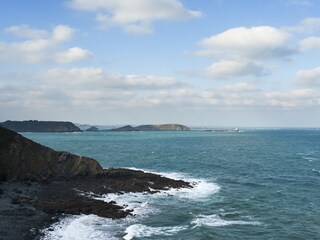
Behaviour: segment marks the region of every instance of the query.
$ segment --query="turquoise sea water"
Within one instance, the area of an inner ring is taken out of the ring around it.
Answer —
[[[295,129],[257,130],[249,129],[238,133],[225,133],[196,131],[182,132],[95,132],[73,133],[24,133],[26,137],[57,150],[63,150],[97,159],[105,167],[129,167],[141,169],[193,182],[196,187],[192,190],[185,189],[152,195],[146,194],[131,194],[102,196],[106,200],[115,200],[120,204],[127,204],[129,208],[133,208],[136,216],[121,220],[111,220],[92,216],[69,216],[55,226],[55,231],[47,231],[44,239],[184,239],[188,240],[223,239],[320,239],[320,131],[313,129]]]

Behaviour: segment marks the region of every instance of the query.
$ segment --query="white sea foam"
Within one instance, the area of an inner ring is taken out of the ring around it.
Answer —
[[[125,231],[125,235],[124,239],[131,239],[134,237],[144,237],[156,235],[172,235],[188,227],[185,226],[171,227],[151,227],[139,224],[138,221],[147,216],[161,212],[172,200],[172,198],[184,200],[185,199],[195,202],[204,200],[211,196],[215,193],[219,191],[220,187],[215,183],[200,179],[191,178],[186,175],[179,173],[162,173],[148,171],[151,173],[159,174],[163,176],[178,180],[183,180],[192,183],[193,188],[170,189],[158,192],[154,194],[146,193],[141,193],[107,194],[100,197],[96,198],[107,202],[114,201],[119,205],[127,209],[133,210],[134,218],[128,217],[124,220],[114,220],[102,218],[92,215],[73,216],[67,217],[59,222],[44,230],[44,235],[43,240],[59,240],[106,239],[114,240],[123,237]]]
[[[158,209],[157,209],[150,205],[154,200],[155,197],[153,195],[146,193],[130,193],[118,194],[112,193],[114,194],[108,194],[104,195],[101,197],[95,199],[99,199],[105,201],[105,202],[114,201],[120,206],[124,207],[125,210],[133,210],[132,214],[139,216],[143,216],[156,213],[158,212]]]
[[[203,180],[198,180],[198,182],[193,182],[193,188],[189,188],[171,189],[160,191],[154,194],[144,193],[131,193],[117,194],[115,193],[103,195],[102,197],[96,198],[107,202],[114,201],[121,206],[126,210],[133,210],[132,214],[136,215],[141,216],[158,213],[161,210],[154,206],[159,204],[159,200],[164,200],[173,197],[177,199],[186,199],[192,201],[201,201],[205,199],[215,193],[219,190],[219,186],[213,183],[207,182]]]
[[[117,221],[92,215],[82,215],[80,216],[69,216],[54,224],[48,228],[43,230],[44,236],[41,240],[74,240],[97,239],[95,240],[106,239],[112,240],[119,239],[114,235],[117,231]]]
[[[220,190],[220,186],[216,183],[210,182],[204,179],[199,179],[187,176],[186,174],[174,172],[158,172],[148,171],[140,169],[135,168],[131,168],[131,169],[136,170],[140,170],[151,173],[160,175],[169,178],[176,180],[183,180],[187,182],[190,182],[193,188],[185,188],[173,189],[169,189],[165,191],[161,191],[158,195],[160,194],[169,195],[167,194],[173,195],[179,198],[183,198],[195,201],[201,201],[207,198],[216,193]]]
[[[140,238],[144,237],[157,236],[171,236],[176,234],[181,231],[185,230],[189,227],[187,226],[183,226],[163,227],[152,227],[141,224],[133,224],[135,225],[130,225],[125,231],[126,235],[122,238],[126,240],[130,240],[136,237],[140,237]]]
[[[319,160],[319,159],[315,157],[311,157],[306,156],[302,157],[306,160],[307,160],[311,162]]]
[[[126,210],[133,210],[132,214],[142,216],[157,213],[161,211],[154,206],[159,204],[158,200],[170,198],[174,197],[178,199],[185,199],[193,201],[202,201],[213,195],[214,193],[218,192],[220,188],[217,184],[207,181],[203,179],[197,179],[188,177],[180,173],[161,173],[149,171],[147,172],[152,173],[159,174],[163,176],[178,180],[184,180],[192,184],[193,188],[187,188],[171,189],[160,191],[154,194],[146,193],[131,193],[117,194],[115,193],[103,195],[102,197],[96,198],[107,202],[111,201],[115,201],[118,205],[122,206]],[[136,170],[140,170],[142,169],[130,168]]]
[[[190,223],[194,225],[194,227],[193,228],[201,226],[220,227],[231,225],[260,225],[261,223],[257,221],[253,221],[233,220],[225,220],[221,219],[218,215],[214,214],[212,215],[200,215],[198,216]]]
[[[314,169],[311,170],[314,172],[316,172],[320,174],[320,170]]]

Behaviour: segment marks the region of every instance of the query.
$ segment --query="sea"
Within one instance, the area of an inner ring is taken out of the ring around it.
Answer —
[[[114,200],[120,205],[133,210],[134,215],[123,219],[114,220],[91,215],[82,215],[78,216],[66,215],[58,222],[43,231],[43,240],[71,240],[94,239],[98,240],[135,239],[148,239],[152,240],[169,239],[183,240],[236,239],[320,239],[320,129],[259,129],[250,128],[235,132],[209,132],[197,130],[181,132],[115,132],[107,131],[72,133],[24,133],[23,135],[35,141],[60,151],[67,151],[96,159],[105,168],[116,167],[137,169],[191,182],[193,189],[168,190],[154,194],[142,193],[127,193],[120,195],[115,194],[103,195],[98,198],[107,201]]]

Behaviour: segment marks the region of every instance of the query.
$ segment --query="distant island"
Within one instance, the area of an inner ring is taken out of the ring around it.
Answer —
[[[109,131],[189,131],[190,129],[190,128],[184,125],[178,124],[163,124],[159,125],[142,125],[135,127],[128,125],[121,127],[112,129]]]
[[[85,130],[86,131],[92,132],[95,131],[99,131],[99,128],[95,127],[96,126],[92,126]]]
[[[6,128],[12,130],[16,132],[82,132],[82,130],[71,122],[49,121],[44,121],[31,120],[27,121],[6,121],[0,124],[1,125]]]

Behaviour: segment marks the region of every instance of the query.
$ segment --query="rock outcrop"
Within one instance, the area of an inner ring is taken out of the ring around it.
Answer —
[[[72,123],[70,122],[48,121],[43,121],[32,120],[28,121],[7,121],[0,124],[1,125],[6,128],[12,130],[16,132],[81,132],[81,129],[76,126]]]
[[[0,126],[0,235],[4,240],[19,239],[39,239],[40,229],[58,220],[61,214],[94,214],[102,217],[115,218],[123,218],[132,214],[131,211],[113,201],[107,202],[91,197],[93,196],[100,197],[104,194],[112,193],[137,192],[146,192],[153,193],[171,188],[191,187],[190,183],[179,180],[174,180],[158,175],[141,171],[126,169],[103,169],[96,160],[64,152],[58,152],[34,142],[17,133]],[[15,231],[12,231],[12,226],[15,226]]]
[[[5,180],[24,180],[22,179],[38,180],[50,178],[82,176],[93,176],[103,171],[102,167],[93,159],[79,156],[65,152],[58,152],[34,142],[14,132],[3,127],[0,127],[0,179]]]
[[[186,126],[178,124],[164,124],[160,125],[142,125],[135,127],[128,125],[118,128],[110,130],[112,131],[186,131],[190,130],[190,128]]]

